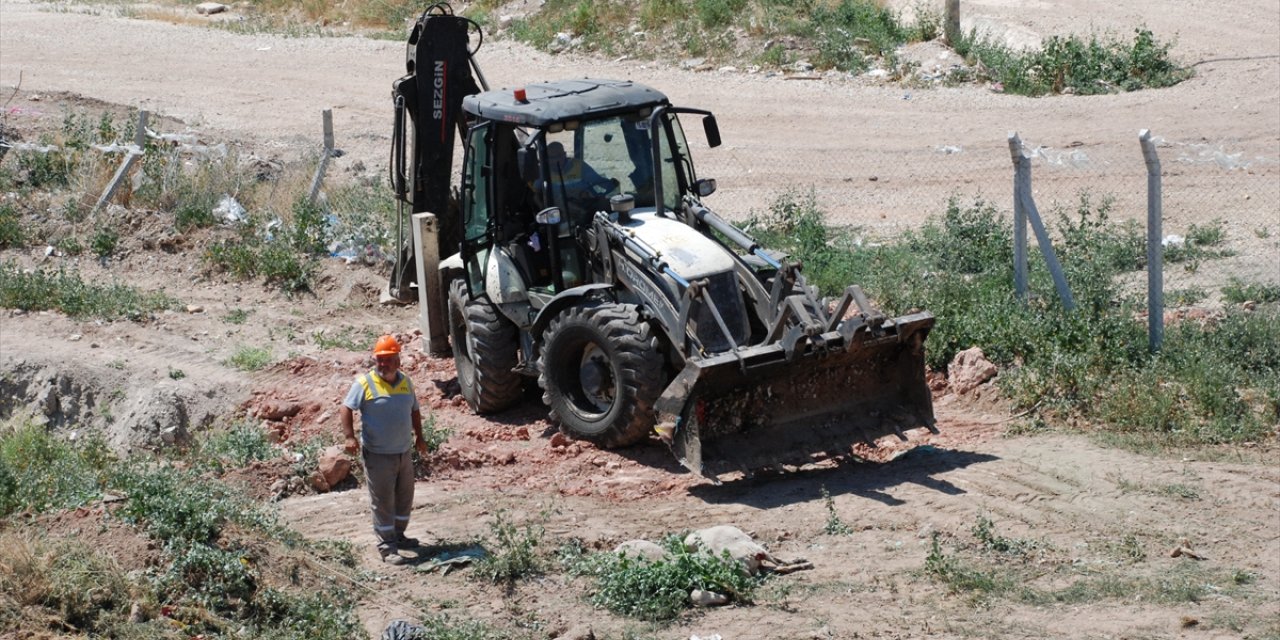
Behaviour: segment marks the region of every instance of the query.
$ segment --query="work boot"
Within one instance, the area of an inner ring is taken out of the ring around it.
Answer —
[[[420,544],[418,539],[405,536],[403,533],[397,533],[397,538],[395,542],[397,548],[403,549],[418,548]]]
[[[396,566],[404,564],[408,559],[399,555],[395,544],[387,543],[379,544],[378,551],[384,563]]]

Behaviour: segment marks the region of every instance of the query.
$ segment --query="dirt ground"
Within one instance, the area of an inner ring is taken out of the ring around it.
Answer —
[[[338,430],[335,408],[354,375],[370,364],[365,353],[321,346],[323,336],[397,334],[412,342],[404,363],[437,424],[453,434],[422,471],[411,532],[429,541],[461,541],[488,534],[488,523],[501,511],[517,523],[545,522],[548,545],[575,538],[596,549],[725,522],[750,531],[779,558],[807,557],[815,568],[774,579],[760,605],[703,610],[656,630],[589,607],[585,583],[556,572],[506,591],[468,579],[466,570],[445,576],[377,563],[363,489],[290,497],[278,503],[281,514],[307,536],[354,541],[369,569],[359,613],[373,636],[394,618],[414,618],[425,610],[521,625],[553,636],[589,625],[600,638],[640,632],[660,638],[1207,638],[1280,637],[1280,456],[1273,442],[1182,457],[1150,457],[1100,447],[1083,435],[1011,435],[1011,417],[988,386],[962,398],[940,389],[935,398],[941,436],[913,435],[911,444],[888,443],[859,462],[713,485],[683,472],[657,443],[615,452],[558,440],[537,398],[492,420],[472,416],[459,396],[452,362],[421,353],[416,308],[379,305],[386,269],[326,261],[315,294],[290,298],[274,290],[202,274],[191,240],[165,244],[157,221],[125,216],[122,255],[105,266],[83,257],[76,264],[88,278],[117,279],[144,289],[165,288],[188,307],[147,324],[79,322],[49,312],[0,316],[0,409],[33,407],[61,425],[108,429],[110,444],[122,450],[162,446],[175,424],[191,432],[236,413],[264,421],[291,441]],[[481,61],[491,85],[585,75],[625,77],[663,87],[677,103],[714,108],[727,137],[796,157],[837,140],[857,140],[881,153],[936,144],[937,123],[945,120],[956,145],[1001,137],[1011,129],[1035,129],[1045,137],[1101,144],[1144,128],[1193,129],[1259,156],[1280,157],[1280,7],[1273,0],[1197,1],[965,1],[966,22],[1018,41],[1089,28],[1125,33],[1139,24],[1176,37],[1176,53],[1196,64],[1197,77],[1173,88],[1109,96],[1024,99],[974,87],[918,91],[904,110],[899,88],[838,78],[799,82],[738,71],[699,72],[639,61],[554,57],[502,40],[486,42]],[[143,108],[165,117],[166,131],[190,131],[206,142],[235,144],[264,157],[296,158],[318,147],[321,109],[332,108],[341,156],[334,160],[333,175],[362,163],[375,175],[385,171],[391,125],[390,82],[403,73],[403,43],[356,38],[288,38],[113,17],[112,10],[7,0],[0,4],[0,92],[6,126],[25,133],[56,127],[65,108]],[[971,529],[985,517],[1005,536],[1037,541],[1035,583],[1048,590],[1082,576],[1121,576],[1155,582],[1188,575],[1212,587],[1197,601],[1164,601],[1139,590],[1079,601],[1047,603],[956,595],[923,572],[935,532],[947,552],[972,539]],[[225,364],[244,346],[268,346],[276,364],[254,374]],[[0,253],[25,265],[57,263],[38,248]],[[276,479],[268,466],[246,480],[260,495]],[[848,536],[823,533],[832,511],[854,530]],[[111,432],[104,415],[136,432]],[[249,312],[243,325],[225,320],[235,311]],[[1181,546],[1204,558],[1170,557]]]

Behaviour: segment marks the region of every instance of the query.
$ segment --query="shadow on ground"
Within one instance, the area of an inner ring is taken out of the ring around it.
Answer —
[[[857,459],[847,460],[834,467],[808,468],[785,472],[772,472],[729,480],[718,486],[709,482],[689,488],[690,494],[712,504],[737,503],[763,509],[821,498],[823,488],[832,496],[851,494],[894,506],[906,503],[886,492],[889,488],[905,484],[915,484],[949,495],[964,494],[964,490],[938,476],[943,473],[977,464],[999,460],[998,456],[921,444],[888,462],[874,462]]]

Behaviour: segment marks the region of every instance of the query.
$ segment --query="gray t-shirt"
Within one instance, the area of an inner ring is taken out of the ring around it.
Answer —
[[[412,412],[420,408],[410,379],[400,371],[394,384],[387,383],[374,369],[356,378],[343,401],[344,406],[360,412],[362,446],[368,452],[382,454],[401,454],[413,447]]]

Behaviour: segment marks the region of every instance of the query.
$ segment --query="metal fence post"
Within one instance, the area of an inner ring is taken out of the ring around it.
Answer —
[[[309,191],[309,203],[314,204],[318,196],[320,186],[326,172],[327,165],[334,152],[334,139],[331,108],[322,111],[324,138],[322,155]]]
[[[1139,132],[1139,138],[1147,170],[1147,214],[1148,313],[1149,349],[1154,353],[1161,348],[1163,337],[1163,264],[1162,196],[1161,166],[1149,129],[1144,129]]]
[[[1020,205],[1037,238],[1041,253],[1051,274],[1056,288],[1065,310],[1070,311],[1075,309],[1074,300],[1062,268],[1053,249],[1050,237],[1034,202],[1031,192],[1031,177],[1030,158],[1023,152],[1021,140],[1016,133],[1012,133],[1009,138],[1010,151],[1016,168],[1015,212]],[[1022,267],[1023,286],[1025,287],[1026,270],[1024,250]],[[1025,247],[1025,227],[1022,232],[1024,237],[1023,243]],[[1015,229],[1016,236],[1019,229]]]
[[[1021,193],[1030,190],[1031,184],[1029,159],[1022,153],[1022,144],[1017,132],[1011,132],[1008,139],[1011,156],[1015,167],[1013,198],[1014,202],[1014,222],[1013,230],[1014,252],[1014,276],[1015,292],[1018,299],[1025,302],[1027,294],[1028,281],[1027,274],[1027,261],[1026,212],[1022,204]]]

